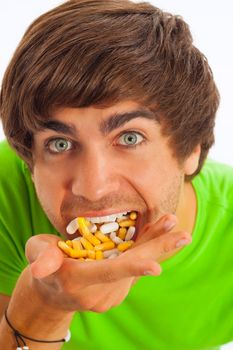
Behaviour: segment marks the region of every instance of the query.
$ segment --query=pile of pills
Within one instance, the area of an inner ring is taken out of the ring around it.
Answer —
[[[116,221],[101,223],[97,221],[94,223],[83,217],[75,218],[67,227],[67,233],[72,234],[78,230],[80,236],[72,240],[62,241],[58,241],[58,247],[68,256],[76,259],[88,261],[115,258],[131,247],[134,242],[132,239],[135,233],[135,224],[137,216],[137,212],[129,212],[116,218]]]

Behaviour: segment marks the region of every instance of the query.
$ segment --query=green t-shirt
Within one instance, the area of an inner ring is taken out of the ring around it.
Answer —
[[[163,273],[157,277],[150,276],[142,277],[132,289],[124,302],[119,306],[103,314],[88,312],[76,313],[71,324],[72,340],[63,346],[62,350],[169,350],[191,350],[218,349],[220,345],[233,340],[233,169],[228,166],[208,161],[199,175],[194,179],[193,184],[197,195],[198,209],[192,244],[184,248],[175,256],[162,263]],[[48,220],[39,203],[27,167],[10,149],[6,142],[1,142],[0,147],[0,162],[1,166],[0,177],[0,293],[11,295],[18,277],[27,264],[24,253],[25,244],[31,235],[43,233],[51,233],[59,235]]]

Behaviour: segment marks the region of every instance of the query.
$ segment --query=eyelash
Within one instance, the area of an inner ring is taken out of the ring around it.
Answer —
[[[71,151],[77,148],[77,144],[75,141],[68,139],[64,137],[53,137],[47,140],[46,140],[44,145],[47,152],[53,155],[60,155],[66,153],[67,151],[61,152],[57,152],[53,151],[49,148],[52,142],[60,140],[63,140],[71,143],[71,147],[68,151]],[[137,147],[142,145],[147,141],[144,135],[137,131],[133,130],[123,131],[118,137],[118,141],[122,136],[132,133],[130,134],[134,134],[138,135],[143,138],[142,141],[136,144],[132,145],[125,145],[119,144],[117,145],[125,149],[136,149]]]
[[[121,147],[129,149],[134,149],[139,146],[143,145],[146,141],[146,140],[145,136],[141,133],[137,131],[133,130],[123,131],[118,137],[118,141],[122,136],[129,134],[133,134],[142,137],[142,141],[139,142],[139,143],[132,145],[125,145],[117,144]]]
[[[69,142],[71,143],[71,147],[68,151],[74,150],[73,149],[77,148],[77,145],[75,141],[68,139],[64,137],[53,137],[51,138],[47,140],[46,140],[44,145],[47,152],[53,155],[59,155],[63,154],[67,151],[63,152],[59,152],[53,151],[49,148],[52,142],[58,141],[59,140],[63,140],[67,142]]]

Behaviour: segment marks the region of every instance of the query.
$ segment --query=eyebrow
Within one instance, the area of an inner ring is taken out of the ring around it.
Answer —
[[[156,114],[148,110],[144,109],[138,109],[140,110],[135,110],[127,112],[117,113],[113,114],[107,119],[101,122],[99,129],[102,134],[105,135],[122,126],[128,122],[134,119],[139,118],[143,118],[155,121],[155,123],[158,123],[158,119],[156,118]],[[60,121],[51,119],[46,121],[42,123],[42,129],[43,131],[47,129],[50,130],[67,135],[73,136],[77,136],[78,132],[74,125],[65,123]]]
[[[157,124],[159,122],[157,121],[155,113],[145,109],[138,109],[140,110],[128,111],[130,112],[117,113],[111,116],[107,119],[101,122],[100,126],[100,130],[103,135],[105,135],[118,128],[130,121],[137,118],[145,118],[150,120],[154,120]]]
[[[42,123],[42,131],[46,130],[46,129],[72,136],[76,136],[77,132],[75,126],[67,124],[57,120],[48,120]]]

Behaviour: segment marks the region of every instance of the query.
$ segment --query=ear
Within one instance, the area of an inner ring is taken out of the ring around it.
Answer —
[[[201,146],[199,145],[197,145],[191,154],[185,161],[184,165],[184,169],[185,175],[192,175],[197,169],[199,164],[199,160],[201,151]]]

